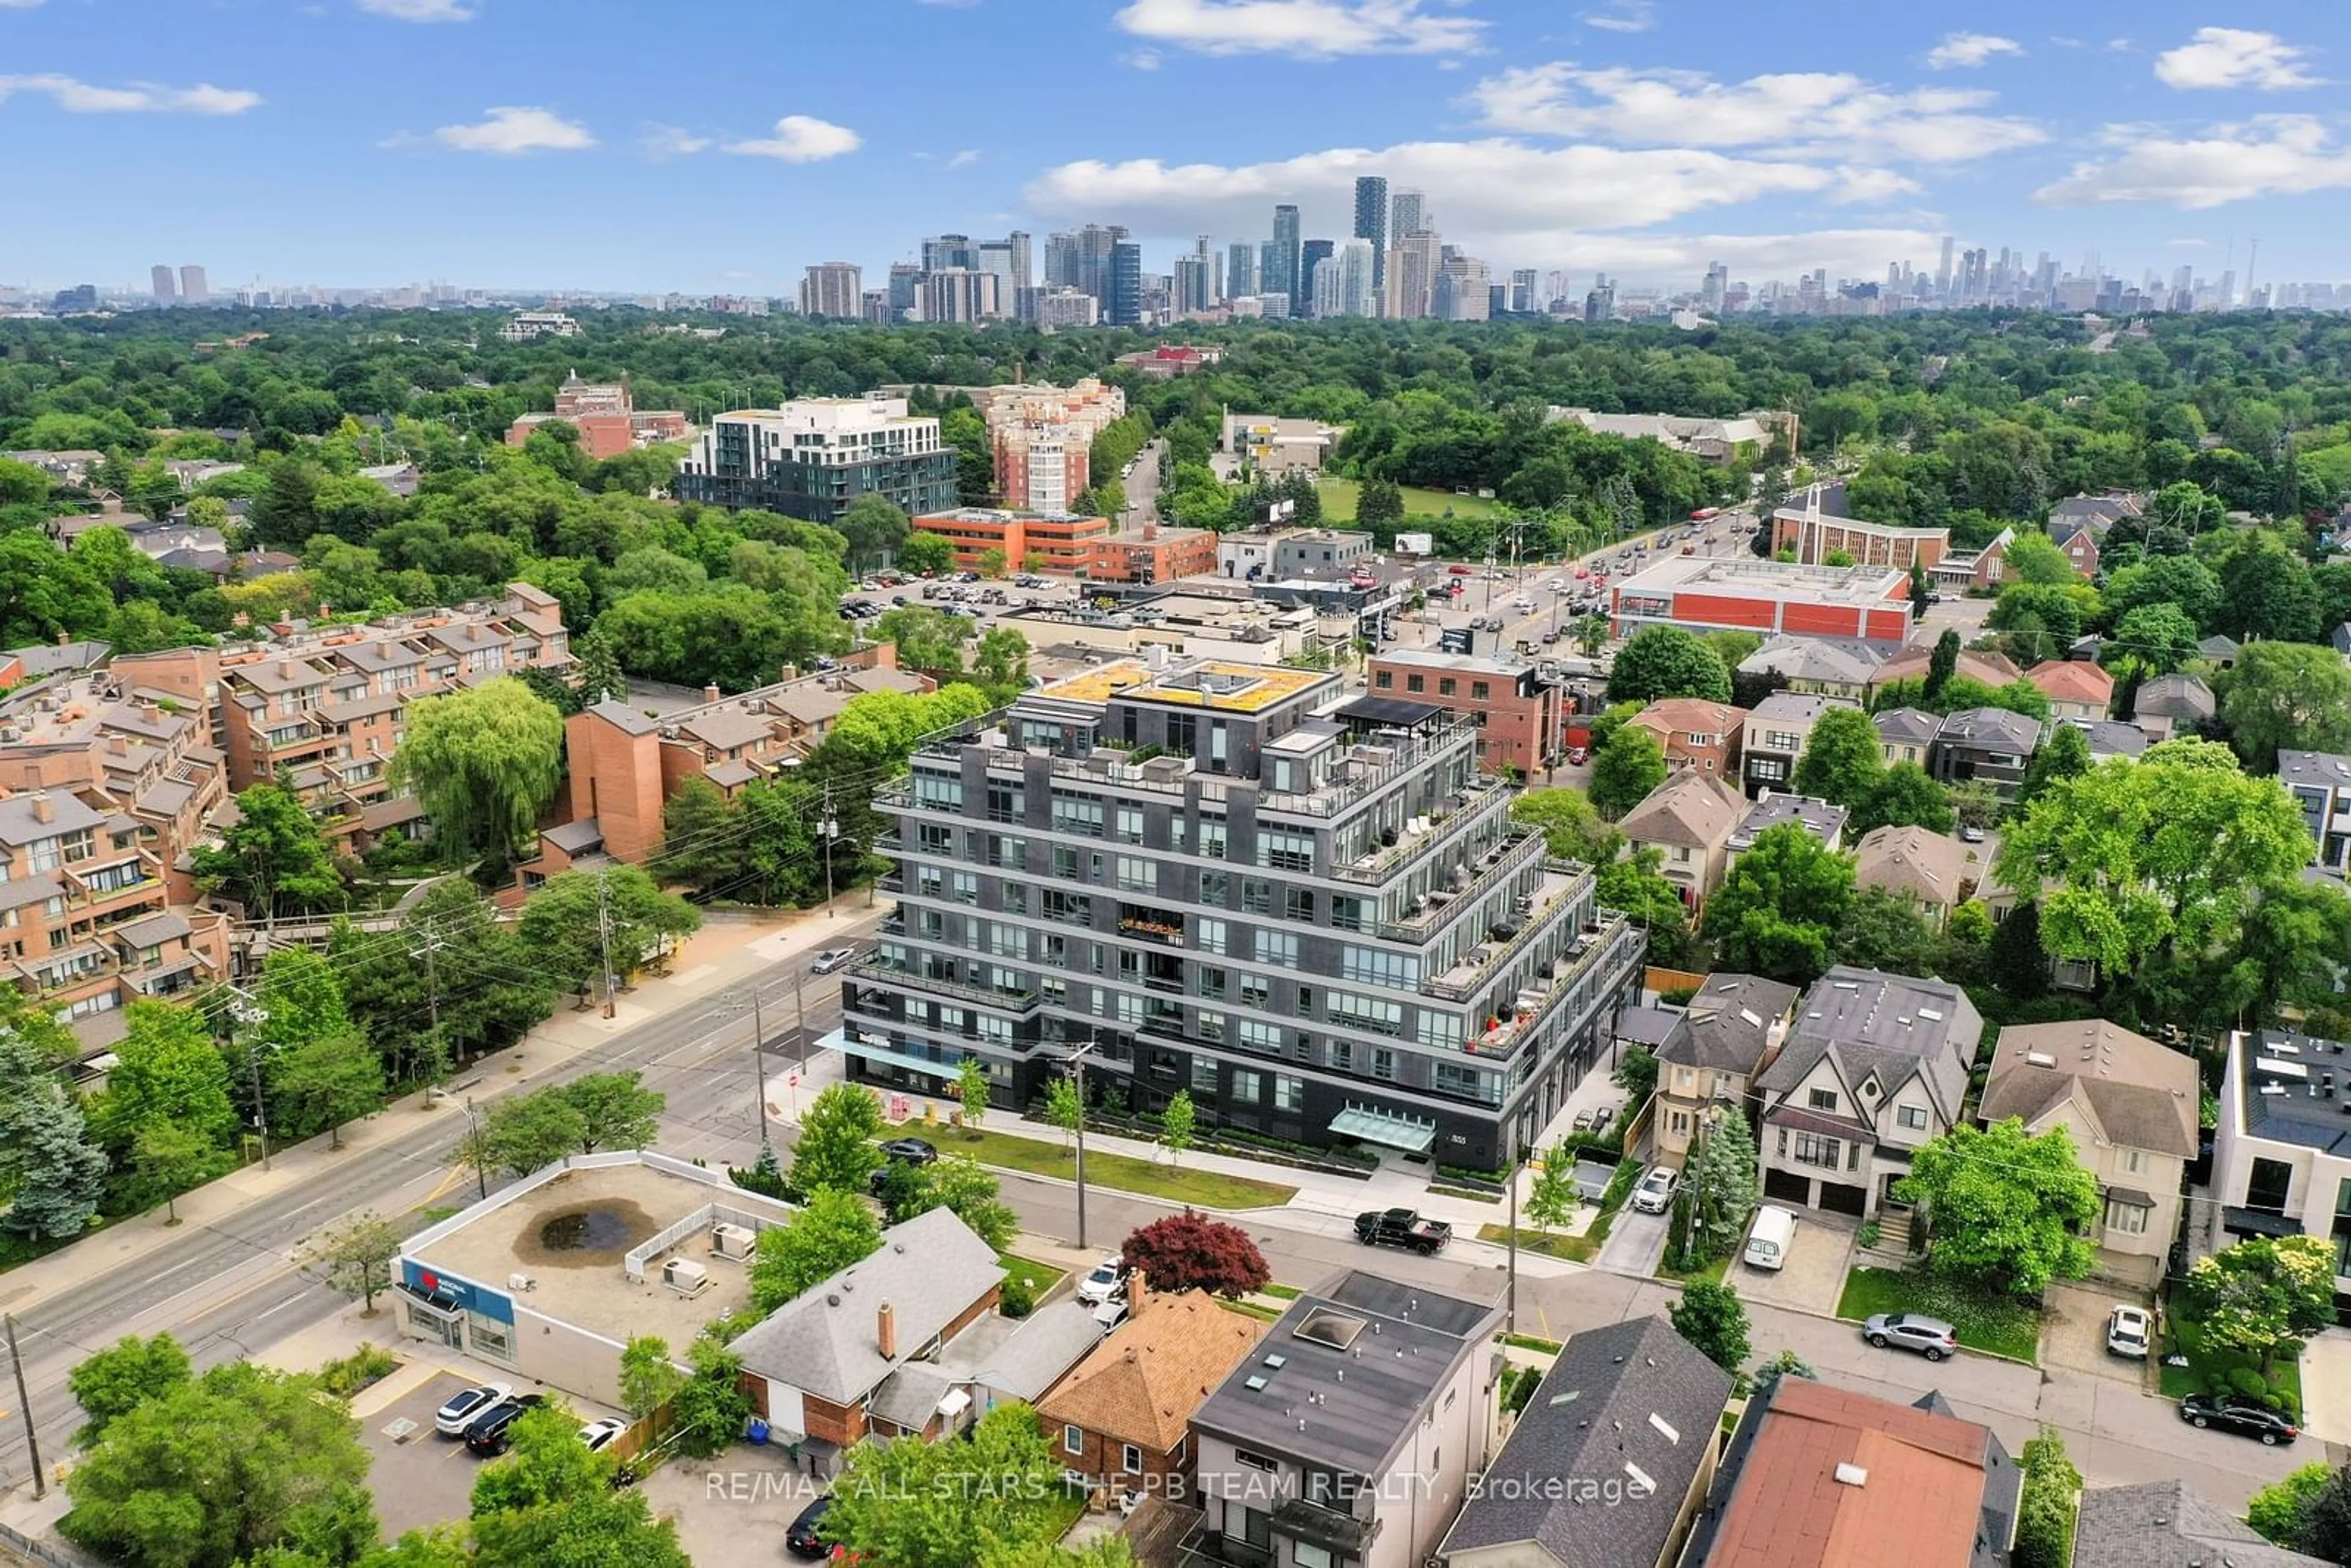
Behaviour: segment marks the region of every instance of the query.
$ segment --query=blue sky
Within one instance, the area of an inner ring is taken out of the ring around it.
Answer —
[[[1882,274],[1889,258],[1931,267],[1939,235],[2121,270],[2242,267],[2257,235],[2262,280],[2351,277],[2339,241],[2351,171],[2342,84],[2351,77],[2351,5],[2137,0],[2129,7],[1983,0],[1964,8],[1810,0],[709,0],[689,6],[596,0],[0,0],[0,155],[16,222],[0,235],[0,282],[142,281],[151,262],[204,264],[217,289],[252,281],[789,293],[807,262],[847,258],[877,274],[935,232],[1046,231],[1093,220],[1130,225],[1159,268],[1180,241],[1263,237],[1275,201],[1300,202],[1308,235],[1345,234],[1356,173],[1422,189],[1437,229],[1495,267],[1535,267],[1687,285],[1718,256],[1740,277]]]

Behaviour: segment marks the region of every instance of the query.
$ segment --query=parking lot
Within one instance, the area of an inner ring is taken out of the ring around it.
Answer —
[[[370,1480],[385,1538],[393,1539],[409,1530],[466,1518],[470,1512],[472,1487],[482,1460],[468,1453],[461,1439],[439,1437],[434,1425],[439,1406],[473,1384],[473,1380],[443,1371],[361,1422],[360,1437],[372,1459]]]
[[[1841,1297],[1857,1239],[1857,1223],[1848,1217],[1797,1208],[1797,1223],[1786,1262],[1780,1270],[1760,1270],[1739,1260],[1732,1263],[1727,1279],[1745,1299],[1797,1311],[1834,1315]]]

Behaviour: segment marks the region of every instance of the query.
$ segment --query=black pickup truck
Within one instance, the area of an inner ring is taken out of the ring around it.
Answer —
[[[1452,1238],[1448,1223],[1424,1218],[1417,1211],[1404,1207],[1364,1212],[1355,1218],[1354,1228],[1356,1239],[1362,1243],[1405,1248],[1429,1256],[1443,1249]]]

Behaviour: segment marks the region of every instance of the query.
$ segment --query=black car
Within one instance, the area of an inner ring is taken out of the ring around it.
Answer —
[[[831,1546],[820,1537],[819,1528],[830,1507],[832,1497],[828,1493],[819,1497],[797,1516],[788,1529],[785,1540],[788,1552],[795,1557],[810,1561],[822,1560],[828,1553]]]
[[[2267,1447],[2292,1444],[2299,1435],[2298,1428],[2283,1415],[2260,1404],[2231,1396],[2217,1397],[2193,1394],[2182,1399],[2178,1409],[2181,1419],[2199,1428],[2214,1428],[2257,1438]]]
[[[466,1429],[465,1438],[466,1448],[476,1455],[493,1456],[504,1453],[510,1445],[510,1429],[514,1422],[528,1409],[538,1407],[545,1403],[545,1396],[528,1393],[501,1402],[476,1418]]]
[[[924,1138],[908,1136],[885,1141],[880,1145],[881,1151],[888,1159],[924,1166],[934,1162],[938,1158],[935,1147]]]

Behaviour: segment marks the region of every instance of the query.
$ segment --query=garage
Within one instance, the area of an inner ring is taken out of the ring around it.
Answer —
[[[1811,1207],[1811,1178],[1779,1167],[1764,1170],[1763,1193],[1766,1199],[1804,1207]]]
[[[1822,1182],[1819,1186],[1817,1207],[1827,1211],[1859,1217],[1865,1215],[1868,1203],[1868,1188],[1858,1185]]]

